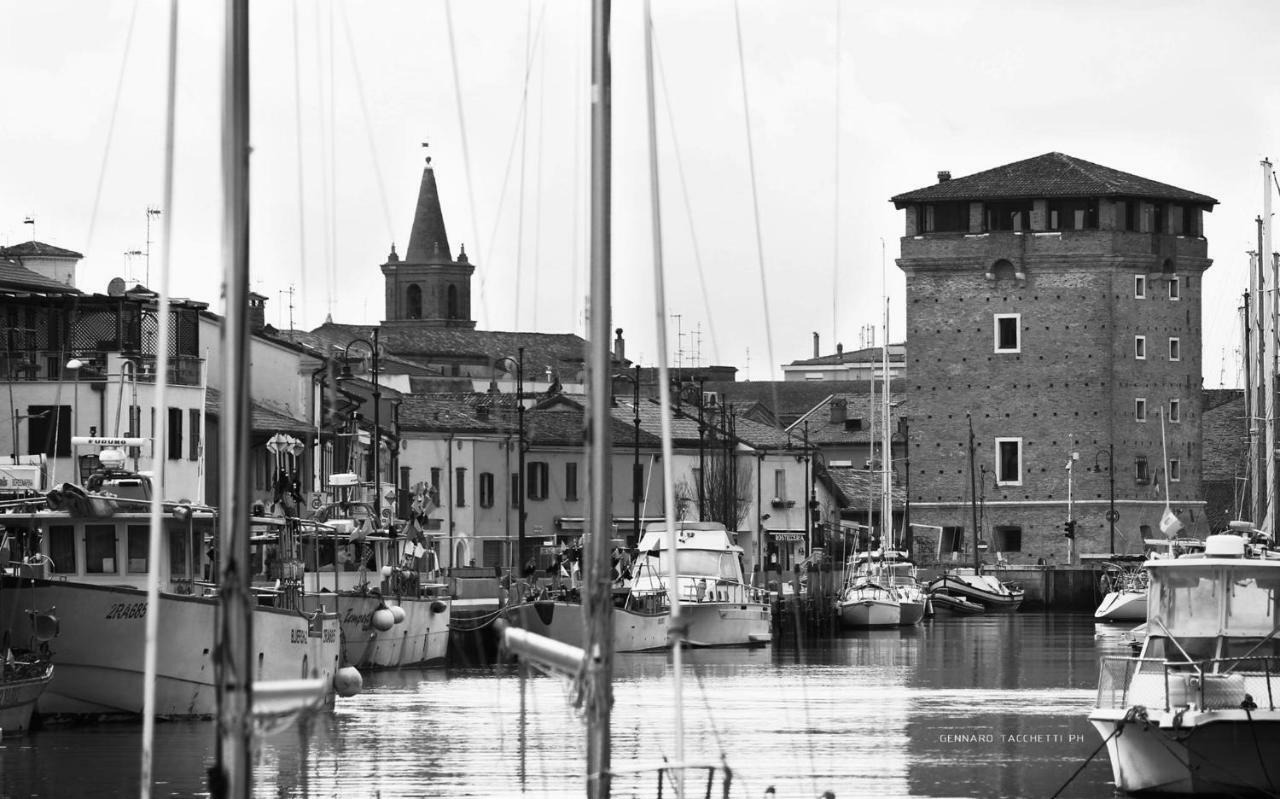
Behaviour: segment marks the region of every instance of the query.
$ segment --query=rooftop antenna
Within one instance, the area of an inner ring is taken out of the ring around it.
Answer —
[[[694,363],[695,367],[699,368],[703,367],[701,349],[702,339],[701,322],[698,322],[694,335]]]
[[[31,226],[31,241],[35,241],[35,218],[31,216],[26,216],[23,221],[23,224]]]
[[[149,205],[146,209],[146,246],[145,253],[146,257],[145,272],[145,284],[150,284],[149,276],[151,245],[151,222],[153,217],[161,214],[161,209]]]
[[[133,258],[144,254],[141,250],[133,249],[124,252],[123,254],[125,259],[126,275],[128,280],[136,284],[137,282],[132,273],[132,268]]]
[[[677,330],[677,344],[676,355],[677,365],[676,363],[677,370],[681,369],[683,365],[683,334],[681,326],[682,314],[670,314],[676,320]]]

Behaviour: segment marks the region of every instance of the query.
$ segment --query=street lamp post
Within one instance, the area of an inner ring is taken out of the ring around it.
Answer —
[[[1110,532],[1110,553],[1115,555],[1115,536],[1116,522],[1118,518],[1115,508],[1114,451],[1114,444],[1109,444],[1107,449],[1108,461],[1107,469],[1109,481],[1109,509],[1107,517],[1109,522]],[[1094,466],[1088,469],[1095,474],[1101,472],[1102,468],[1098,461],[1104,451],[1100,450],[1095,454],[1095,461]]]
[[[351,377],[349,362],[349,350],[353,345],[362,343],[369,347],[371,352],[371,366],[373,413],[373,433],[372,440],[375,528],[382,523],[381,509],[380,456],[381,435],[380,430],[380,402],[381,396],[379,380],[379,329],[373,328],[372,343],[368,339],[358,338],[348,343],[344,351],[343,378]]]
[[[514,364],[516,368],[517,392],[518,446],[517,511],[518,515],[517,526],[518,532],[516,560],[517,574],[522,576],[526,557],[526,528],[525,509],[526,451],[523,396],[523,347],[518,347],[517,358],[504,357],[494,363],[499,366],[508,363]]]

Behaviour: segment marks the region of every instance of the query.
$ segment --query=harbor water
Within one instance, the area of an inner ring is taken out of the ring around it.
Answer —
[[[846,632],[834,638],[748,650],[702,650],[688,653],[682,701],[687,761],[728,764],[733,774],[731,797],[762,797],[771,785],[780,797],[816,797],[828,789],[838,797],[1048,797],[1067,784],[1062,797],[1112,796],[1111,773],[1104,750],[1072,777],[1101,741],[1084,718],[1093,703],[1099,656],[1126,653],[1114,635],[1101,635],[1089,614],[1015,613],[968,617],[936,617],[915,628]],[[255,797],[551,797],[583,795],[583,723],[572,707],[572,685],[540,675],[523,681],[514,667],[393,671],[366,675],[364,692],[302,726],[262,740],[254,769]],[[0,795],[7,797],[137,797],[141,724],[44,727],[28,737],[0,739]],[[669,657],[663,653],[616,655],[612,755],[615,771],[674,758],[673,693]],[[154,796],[207,796],[205,770],[214,762],[214,722],[175,722],[157,725]],[[614,796],[658,796],[657,779],[651,774],[615,778]],[[723,796],[719,782],[710,795]]]

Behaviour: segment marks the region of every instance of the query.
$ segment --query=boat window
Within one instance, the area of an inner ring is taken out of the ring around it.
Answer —
[[[1280,575],[1276,575],[1274,569],[1245,570],[1233,568],[1224,570],[1231,582],[1227,597],[1225,633],[1233,635],[1266,635],[1276,628],[1277,610],[1277,600],[1280,595]]]
[[[1255,658],[1280,658],[1280,639],[1274,637],[1263,641],[1263,637],[1229,637],[1224,639],[1223,658],[1240,658],[1244,657]],[[1247,670],[1262,669],[1262,663],[1245,663],[1241,667]],[[1270,666],[1270,670],[1275,670],[1277,664],[1273,662]]]
[[[48,554],[53,563],[51,569],[53,573],[62,574],[77,574],[77,568],[74,527],[70,525],[54,525],[49,527],[48,536]]]
[[[126,565],[128,573],[146,573],[148,569],[149,535],[149,527],[144,525],[129,525],[127,531],[127,561]]]
[[[186,529],[169,530],[169,544],[170,574],[171,578],[184,578],[188,579],[191,577],[187,531]]]
[[[710,576],[725,580],[739,580],[733,552],[718,552],[703,550],[681,550],[678,555],[678,573],[683,576],[695,575],[700,576]],[[640,565],[646,573],[656,570],[656,576],[666,576],[669,570],[669,561],[666,556],[668,552],[664,550],[659,553],[644,553],[640,559]]]
[[[1156,583],[1153,588],[1158,618],[1178,639],[1188,636],[1212,636],[1217,634],[1221,615],[1220,587],[1213,572],[1203,569],[1165,569],[1157,576],[1153,575]]]
[[[117,573],[116,558],[116,529],[114,525],[92,524],[85,526],[85,545],[86,573],[92,574]]]

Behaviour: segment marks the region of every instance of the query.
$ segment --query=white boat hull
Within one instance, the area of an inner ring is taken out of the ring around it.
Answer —
[[[387,603],[402,608],[405,614],[403,621],[384,631],[373,626],[372,617],[383,599],[376,595],[338,594],[308,595],[305,601],[308,608],[313,610],[322,606],[331,611],[336,607],[341,624],[342,663],[362,669],[385,669],[443,665],[446,657],[452,604],[448,597],[411,597],[387,598]]]
[[[898,626],[901,620],[901,611],[898,601],[887,599],[855,598],[840,601],[840,618],[842,626],[847,629]]]
[[[1147,614],[1147,593],[1143,591],[1115,591],[1107,593],[1095,612],[1095,619],[1102,621],[1145,621]]]
[[[1174,714],[1158,711],[1148,720],[1125,720],[1125,709],[1097,709],[1088,718],[1107,743],[1115,784],[1122,791],[1191,795],[1199,794],[1234,795],[1274,794],[1280,790],[1280,764],[1275,763],[1274,754],[1280,747],[1280,711],[1253,710],[1249,719],[1244,710],[1185,711],[1174,728]]]
[[[0,681],[0,736],[20,734],[27,731],[38,699],[46,688],[52,677],[53,668],[52,664],[44,664],[42,671],[38,676]]]
[[[581,604],[560,600],[543,600],[516,604],[503,609],[502,615],[512,625],[572,646],[584,647],[586,627]],[[614,652],[639,652],[665,649],[668,644],[669,613],[643,613],[614,607],[613,623]]]
[[[34,637],[25,609],[52,609],[59,622],[59,633],[49,644],[56,667],[52,680],[36,705],[41,715],[139,715],[143,707],[147,597],[137,589],[87,585],[69,582],[24,579],[19,591],[11,577],[5,579],[5,590],[0,593],[0,619],[13,618],[12,642],[23,647]],[[207,717],[217,714],[213,651],[217,599],[161,593],[155,693],[156,714],[166,718]],[[330,688],[326,702],[333,702],[332,682],[339,666],[339,624],[336,614],[321,614],[312,622],[297,612],[259,606],[253,612],[255,682],[323,677]]]
[[[701,602],[681,604],[681,612],[689,621],[686,643],[694,647],[749,646],[762,646],[772,640],[771,613],[769,606],[762,603]]]

